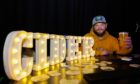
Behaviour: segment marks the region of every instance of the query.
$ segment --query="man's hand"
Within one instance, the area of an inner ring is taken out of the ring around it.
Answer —
[[[126,49],[131,48],[132,48],[133,44],[132,46],[132,42],[131,37],[126,37],[124,40],[125,44],[125,48],[128,48]]]
[[[97,48],[96,50],[98,53],[98,55],[109,55],[110,53],[110,52],[103,48]]]

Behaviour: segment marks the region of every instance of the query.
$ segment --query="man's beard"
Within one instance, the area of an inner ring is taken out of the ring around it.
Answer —
[[[104,35],[106,31],[104,31],[101,33],[96,32],[93,28],[93,31],[96,35],[100,37],[104,36]]]

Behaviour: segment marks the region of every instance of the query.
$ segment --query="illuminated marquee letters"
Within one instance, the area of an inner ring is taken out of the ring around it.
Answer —
[[[32,70],[38,71],[48,67],[51,65],[57,64],[63,62],[66,57],[67,62],[68,61],[69,61],[83,58],[93,56],[95,55],[95,51],[92,48],[94,44],[94,40],[90,37],[71,36],[67,36],[65,37],[62,35],[57,35],[41,33],[35,33],[23,31],[12,31],[14,32],[10,32],[7,37],[4,46],[4,50],[3,55],[4,65],[5,71],[9,79],[18,80],[19,80],[29,75],[30,75]],[[29,48],[33,48],[33,39],[35,39],[35,63],[33,63],[33,57],[31,56],[22,57],[22,47]],[[50,46],[47,46],[47,42],[48,38],[50,41]],[[48,56],[47,50],[49,49],[50,51],[50,56]],[[81,43],[82,47],[81,51],[79,48]]]

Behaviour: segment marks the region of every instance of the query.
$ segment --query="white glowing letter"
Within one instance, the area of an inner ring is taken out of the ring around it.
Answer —
[[[89,48],[89,52],[90,56],[94,56],[95,54],[95,50],[93,50],[94,43],[94,39],[91,37],[90,36],[88,40]]]
[[[63,62],[65,58],[66,54],[66,41],[64,37],[65,36],[60,36],[59,48],[61,48],[59,50],[60,62]]]
[[[68,36],[66,37],[67,41],[67,56],[66,60],[70,61],[75,59],[75,38],[72,36]]]
[[[33,33],[28,33],[24,31],[12,31],[14,32],[10,32],[7,37],[5,42],[4,47],[3,58],[5,71],[9,79],[18,80],[19,80],[29,75],[30,75],[30,74],[32,70],[33,61],[33,57],[26,57],[22,58],[21,56],[22,46],[28,48],[32,48],[33,46]],[[24,64],[20,64],[22,63],[23,60],[24,62]]]
[[[80,46],[79,45],[81,42],[81,37],[77,37],[76,40],[75,44],[76,52],[76,56],[79,60],[81,57],[81,51],[79,50]]]
[[[57,35],[50,35],[50,60],[49,58],[50,63],[49,61],[50,65],[52,65],[60,63],[59,60],[60,62],[59,57],[59,36]]]
[[[91,56],[94,56],[95,54],[95,52],[92,47],[93,47],[94,43],[94,40],[90,37],[83,37],[82,47],[83,55],[82,53],[83,57],[83,58]]]
[[[49,67],[49,64],[47,58],[47,40],[49,37],[49,35],[47,34],[38,33],[34,33],[35,43],[36,41],[35,45],[36,43],[35,47],[36,46],[35,48],[36,52],[35,59],[35,63],[33,69],[34,70],[39,71],[37,70],[41,70],[47,67]]]

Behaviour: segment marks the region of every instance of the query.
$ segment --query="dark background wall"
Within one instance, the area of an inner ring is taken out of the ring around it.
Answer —
[[[34,32],[38,32],[54,34],[71,35],[78,35],[82,36],[86,33],[89,32],[91,26],[92,18],[97,15],[103,15],[105,16],[108,23],[108,31],[113,35],[117,37],[119,31],[128,31],[132,37],[134,44],[134,45],[138,45],[139,41],[140,31],[139,29],[138,32],[135,32],[136,28],[136,22],[140,24],[139,13],[139,8],[137,2],[131,2],[127,0],[5,0],[0,3],[1,6],[0,11],[0,19],[1,23],[0,24],[1,31],[0,36],[0,57],[1,67],[0,75],[3,71],[2,56],[3,51],[3,47],[6,36],[9,32],[17,30],[24,30]],[[134,49],[136,53],[139,53],[139,49],[138,51],[139,46],[135,46],[135,49]]]

